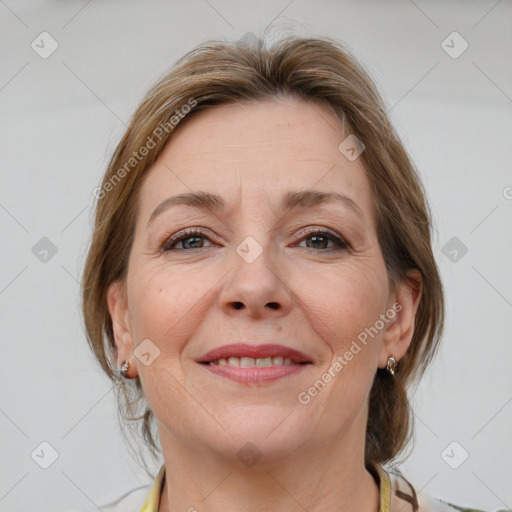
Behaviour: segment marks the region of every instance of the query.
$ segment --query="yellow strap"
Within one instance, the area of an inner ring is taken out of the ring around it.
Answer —
[[[159,507],[159,503],[161,495],[163,489],[165,473],[165,465],[162,465],[160,469],[141,509],[140,512],[157,512]]]
[[[378,464],[374,467],[376,467],[379,476],[380,500],[380,505],[379,512],[390,512],[391,492],[391,484],[389,476],[387,472]]]

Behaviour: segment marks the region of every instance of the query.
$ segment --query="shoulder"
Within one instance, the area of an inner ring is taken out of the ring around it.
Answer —
[[[407,504],[409,512],[487,512],[470,506],[459,504],[455,504],[423,491],[418,490],[398,469],[394,468],[386,470],[389,476],[391,485],[391,508],[390,512],[401,511]],[[504,510],[495,512],[508,512]]]

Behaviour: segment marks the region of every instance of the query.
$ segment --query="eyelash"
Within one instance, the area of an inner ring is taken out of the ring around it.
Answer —
[[[174,246],[183,241],[189,238],[200,237],[208,238],[207,234],[202,230],[198,228],[189,228],[168,238],[166,237],[161,247],[160,252],[163,254],[172,250],[178,250],[183,251],[192,250],[194,249],[176,249]],[[308,230],[302,230],[300,242],[309,237],[319,235],[326,238],[330,241],[334,242],[337,246],[337,250],[348,250],[350,247],[348,243],[340,237],[328,230],[316,229],[312,229]],[[336,248],[329,248],[332,250],[336,250]],[[323,249],[323,251],[328,251],[329,249]]]

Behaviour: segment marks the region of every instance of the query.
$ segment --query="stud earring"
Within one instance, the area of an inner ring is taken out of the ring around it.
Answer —
[[[386,368],[389,373],[393,376],[394,376],[396,371],[397,371],[397,362],[394,356],[392,354],[388,359]]]
[[[127,374],[128,370],[130,367],[130,362],[127,360],[123,362],[120,369],[120,373],[123,378],[128,379]]]

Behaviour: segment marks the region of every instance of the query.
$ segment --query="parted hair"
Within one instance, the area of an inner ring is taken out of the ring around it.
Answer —
[[[374,197],[378,238],[391,288],[406,279],[408,269],[418,269],[422,278],[422,290],[411,344],[393,377],[384,369],[377,369],[370,393],[365,452],[365,465],[392,461],[403,451],[411,436],[413,415],[408,396],[410,385],[418,382],[437,351],[444,323],[443,287],[432,249],[432,218],[424,189],[415,167],[388,117],[385,105],[372,79],[343,43],[329,37],[300,37],[291,35],[269,44],[262,38],[245,38],[236,42],[208,41],[188,52],[150,89],[133,115],[109,162],[101,186],[94,192],[97,198],[93,230],[82,276],[82,311],[87,340],[96,358],[116,389],[121,425],[132,426],[155,456],[160,450],[152,412],[146,400],[139,378],[125,381],[119,376],[113,330],[107,302],[107,289],[112,283],[122,282],[126,277],[138,209],[138,197],[144,177],[181,123],[201,110],[228,103],[268,101],[282,96],[323,103],[329,107],[339,120],[345,134],[353,134],[364,144],[363,161]]]

